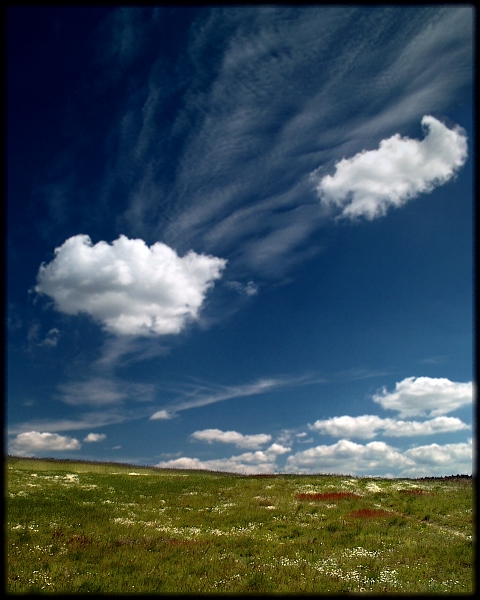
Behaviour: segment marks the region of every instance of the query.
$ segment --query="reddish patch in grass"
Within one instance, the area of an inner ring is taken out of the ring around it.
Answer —
[[[197,540],[185,540],[170,538],[171,539],[161,540],[171,546],[192,546],[200,544],[201,543]]]
[[[360,498],[360,496],[354,493],[350,492],[327,492],[323,493],[301,493],[296,495],[297,500],[326,500],[337,499],[356,498]]]
[[[84,534],[80,534],[78,535],[74,535],[69,538],[66,542],[70,545],[83,547],[87,545],[89,545],[93,543],[93,539],[91,537],[83,535]]]
[[[380,509],[374,509],[364,508],[356,511],[352,511],[346,516],[356,518],[378,518],[391,517],[394,513]]]
[[[407,490],[400,490],[400,493],[404,494],[413,495],[434,495],[432,494],[434,493],[423,490],[415,489],[411,489]]]

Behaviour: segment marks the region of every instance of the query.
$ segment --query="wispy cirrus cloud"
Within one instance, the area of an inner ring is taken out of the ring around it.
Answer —
[[[316,196],[311,174],[330,166],[342,159],[374,146],[418,122],[424,115],[441,113],[472,82],[472,11],[467,7],[334,7],[241,6],[204,8],[189,15],[167,8],[121,7],[110,12],[98,32],[101,38],[96,43],[98,64],[103,67],[98,89],[114,84],[118,92],[109,123],[100,198],[91,213],[97,221],[104,214],[119,214],[115,228],[152,243],[161,240],[179,253],[194,250],[228,258],[233,279],[241,281],[239,272],[247,281],[255,277],[277,278],[320,250],[312,235],[325,224],[326,215]],[[45,193],[56,214],[83,205],[90,192],[72,172],[83,159],[79,149],[70,148],[68,164]],[[185,42],[172,57],[153,50],[152,40],[160,39],[172,22]],[[347,43],[341,32],[352,23],[362,24],[351,28]]]
[[[119,102],[119,119],[111,126],[112,149],[107,159],[104,191],[105,203],[116,201],[119,187],[125,190],[126,207],[118,225],[146,239],[161,239],[181,252],[193,247],[228,259],[234,278],[236,269],[249,276],[278,277],[319,249],[312,242],[312,234],[325,224],[326,213],[316,199],[311,174],[348,156],[354,156],[365,149],[365,139],[374,147],[434,111],[438,114],[471,80],[472,12],[461,7],[375,7],[259,7],[212,7],[201,12],[185,34],[186,43],[178,55],[171,58],[177,69],[171,69],[162,56],[142,55],[145,62],[144,77]],[[145,51],[136,42],[122,12],[111,23],[111,40],[120,64],[126,64],[130,47],[132,59]],[[160,8],[147,20],[144,13],[136,14],[137,31],[151,32],[165,26]],[[341,34],[346,24],[359,23],[348,43]],[[124,68],[125,91],[132,88],[128,68]],[[176,168],[158,156],[171,156]],[[172,98],[178,109],[172,113]],[[168,122],[160,116],[169,113]]]
[[[129,382],[123,381],[113,377],[100,377],[94,376],[88,379],[72,381],[58,386],[58,396],[61,401],[67,404],[75,406],[93,406],[97,407],[114,406],[122,405],[128,401],[133,402],[150,402],[153,398],[154,392],[154,388],[153,384]]]
[[[155,10],[153,13],[140,7],[134,7],[124,6],[110,13],[102,25],[101,30],[108,31],[109,44],[100,44],[97,49],[99,58],[106,67],[106,72],[112,77],[117,77],[134,62],[141,53],[146,41],[155,21]]]
[[[152,414],[150,419],[155,420],[160,419],[162,420],[171,418],[179,412],[193,408],[204,406],[231,399],[264,394],[269,393],[277,389],[293,387],[300,385],[307,385],[324,381],[317,377],[309,375],[304,375],[295,377],[275,377],[262,379],[250,384],[227,386],[216,386],[201,384],[191,384],[174,386],[178,399]]]
[[[146,417],[138,412],[123,410],[115,407],[84,411],[69,418],[50,418],[34,419],[8,426],[8,435],[12,436],[31,431],[49,432],[50,433],[62,431],[72,431],[93,429],[110,425],[119,424],[132,419]]]
[[[160,343],[157,336],[153,337],[121,336],[113,335],[106,338],[103,342],[99,358],[95,361],[94,366],[95,371],[101,374],[109,373],[112,368],[123,368],[131,364],[151,360],[168,355],[170,351],[169,346]]]

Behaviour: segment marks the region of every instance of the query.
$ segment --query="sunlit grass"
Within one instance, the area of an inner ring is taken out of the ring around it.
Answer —
[[[6,463],[7,555],[7,591],[11,593],[195,593],[204,592],[299,593],[371,592],[380,593],[462,593],[473,592],[472,479],[418,480],[356,478],[333,475],[281,475],[262,477],[210,472],[163,470],[129,465],[9,458]]]

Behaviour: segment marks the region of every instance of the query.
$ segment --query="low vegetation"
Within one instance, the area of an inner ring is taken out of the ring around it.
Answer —
[[[378,593],[469,593],[473,592],[472,479],[464,476],[441,479],[400,479],[358,478],[336,475],[289,475],[251,476],[212,472],[170,470],[117,464],[31,459],[6,457],[6,592],[11,593],[303,593],[371,592]]]

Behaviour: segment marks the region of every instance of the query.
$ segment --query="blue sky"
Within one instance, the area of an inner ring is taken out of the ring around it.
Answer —
[[[474,440],[473,323],[473,6],[469,5],[335,5],[301,6],[18,8],[7,9],[7,314],[6,443],[11,454],[256,473],[339,473],[357,476],[415,477],[471,473]]]

